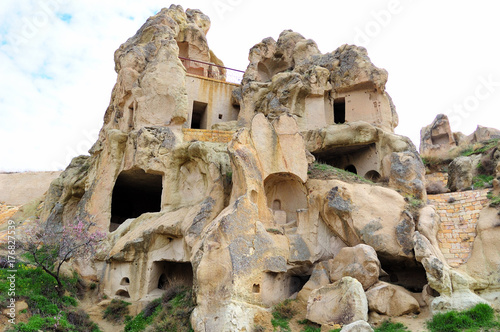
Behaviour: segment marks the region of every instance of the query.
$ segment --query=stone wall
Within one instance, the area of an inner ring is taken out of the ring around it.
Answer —
[[[207,142],[226,143],[230,142],[234,133],[233,131],[204,130],[202,129],[183,129],[184,139],[186,141],[202,141]]]
[[[476,190],[435,195],[428,195],[429,204],[434,205],[441,220],[440,228],[438,232],[438,239],[441,250],[450,266],[456,267],[466,262],[471,253],[476,233],[476,227],[481,210],[488,205],[489,201],[486,197],[489,189],[484,189],[480,190]]]
[[[440,183],[446,188],[448,180],[448,173],[440,172],[434,172],[436,173],[427,174],[425,175],[426,183],[429,184],[434,182],[439,183]]]

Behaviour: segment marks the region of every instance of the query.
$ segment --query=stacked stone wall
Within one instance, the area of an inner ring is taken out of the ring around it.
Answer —
[[[438,239],[441,250],[450,266],[457,267],[466,262],[470,256],[475,238],[477,233],[476,228],[481,210],[488,205],[489,201],[487,198],[488,189],[475,190],[434,195],[428,195],[428,203],[434,205],[441,219],[440,228],[438,232]]]

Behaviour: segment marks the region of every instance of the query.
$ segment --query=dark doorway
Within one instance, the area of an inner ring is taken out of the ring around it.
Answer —
[[[337,124],[341,124],[345,123],[345,98],[337,98],[335,99],[334,100],[334,123]]]
[[[350,165],[346,167],[345,170],[346,171],[356,174],[357,174],[357,170],[355,166],[354,165]]]
[[[192,287],[193,283],[193,270],[190,262],[157,261],[155,261],[152,266],[151,279],[149,285],[149,292],[153,291],[157,289],[165,290],[170,287],[175,285],[180,286]]]
[[[193,108],[191,124],[191,128],[194,129],[206,129],[207,127],[207,114],[206,110],[207,108],[207,104],[205,103],[194,101],[193,104]]]
[[[370,170],[365,174],[365,178],[373,182],[379,182],[381,179],[381,174],[374,170]]]
[[[148,174],[139,169],[122,171],[116,180],[112,195],[110,231],[113,231],[128,218],[135,218],[146,212],[159,212],[161,208],[162,182],[162,175],[156,174]]]

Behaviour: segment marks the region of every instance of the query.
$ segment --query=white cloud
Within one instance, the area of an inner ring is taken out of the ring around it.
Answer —
[[[369,54],[374,64],[389,71],[387,90],[395,101],[400,119],[396,132],[409,136],[418,145],[420,127],[430,123],[437,113],[449,112],[455,103],[461,103],[467,95],[473,93],[479,78],[491,75],[500,82],[500,69],[497,64],[500,57],[500,46],[495,39],[500,27],[494,2],[483,0],[474,2],[474,6],[465,1],[400,1],[402,9],[384,21],[383,13],[395,0],[336,1],[316,0],[305,2],[222,0],[177,1],[185,8],[199,8],[212,18],[212,27],[208,37],[209,45],[228,67],[246,69],[249,48],[269,35],[276,39],[283,29],[292,29],[316,41],[322,52],[331,52],[342,44],[355,42],[356,32],[378,24],[380,29],[370,40],[368,46]],[[0,12],[0,170],[48,170],[65,167],[71,158],[89,148],[93,142],[88,136],[99,131],[116,77],[112,53],[135,32],[148,17],[169,4],[158,0],[139,2],[130,0],[86,1],[51,0],[1,0]],[[479,106],[455,131],[471,132],[477,124],[500,127],[500,118],[496,110],[500,100],[500,88]]]

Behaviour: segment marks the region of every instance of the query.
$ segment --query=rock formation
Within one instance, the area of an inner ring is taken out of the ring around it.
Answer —
[[[193,287],[197,305],[190,318],[195,331],[252,331],[255,318],[285,299],[296,296],[307,305],[308,318],[321,324],[340,323],[346,324],[368,319],[369,310],[390,316],[419,311],[419,305],[402,286],[420,293],[426,284],[450,299],[460,284],[470,293],[478,285],[499,285],[485,274],[480,282],[448,267],[437,246],[435,213],[427,209],[415,214],[408,201],[426,200],[424,166],[411,140],[393,133],[399,119],[385,87],[388,72],[373,65],[362,47],[343,45],[332,53],[320,54],[315,42],[287,29],[277,39],[267,38],[250,49],[249,64],[240,85],[225,82],[227,71],[209,48],[206,37],[211,22],[202,12],[173,5],[147,20],[137,33],[114,53],[118,76],[97,142],[93,146],[88,157],[77,157],[50,187],[41,216],[54,222],[68,223],[77,218],[93,221],[97,227],[108,232],[105,248],[89,263],[74,265],[83,278],[100,281],[100,291],[112,298],[126,299],[140,306],[162,295],[169,280],[180,280]],[[364,184],[343,179],[310,178],[308,168],[316,160],[371,180]],[[488,261],[488,246],[481,246],[473,253],[493,270],[497,261]],[[342,296],[346,310],[327,307]],[[446,131],[437,125],[430,137],[441,139]],[[479,235],[484,244],[491,240],[484,231]],[[392,299],[388,304],[380,303],[380,295]],[[485,216],[484,229],[494,227]],[[478,275],[477,266],[471,264],[468,269]]]

